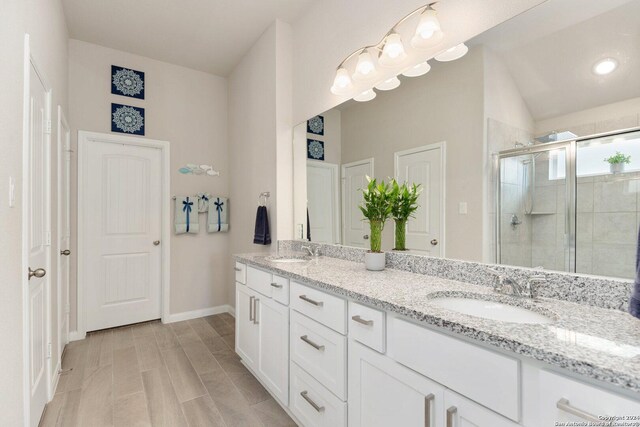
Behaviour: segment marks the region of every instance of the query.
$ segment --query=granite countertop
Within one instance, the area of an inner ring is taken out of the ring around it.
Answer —
[[[640,393],[640,321],[623,311],[593,307],[547,298],[532,301],[499,295],[488,287],[392,269],[376,272],[367,271],[363,264],[325,256],[298,263],[271,262],[267,253],[235,255],[238,261],[266,269],[341,296],[384,310],[397,313],[417,321],[505,351],[531,358],[633,392]],[[522,324],[497,321],[470,316],[432,305],[433,298],[443,296],[475,296],[493,300],[509,302],[551,317],[554,321],[548,324]]]

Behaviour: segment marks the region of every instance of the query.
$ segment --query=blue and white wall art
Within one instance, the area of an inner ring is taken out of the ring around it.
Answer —
[[[113,94],[141,99],[145,99],[145,73],[140,71],[134,70],[112,65],[111,68],[111,93]]]
[[[319,115],[312,118],[307,121],[307,133],[318,135],[324,135],[324,117]]]
[[[307,158],[310,159],[324,161],[324,142],[319,140],[311,139],[307,139]]]
[[[144,108],[135,107],[112,103],[111,106],[111,132],[117,132],[138,135],[145,135],[145,112]]]

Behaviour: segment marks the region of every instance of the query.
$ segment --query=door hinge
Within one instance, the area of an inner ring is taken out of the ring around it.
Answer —
[[[49,359],[52,357],[52,344],[50,343],[48,343],[47,350],[47,354],[46,358]]]
[[[52,122],[49,120],[45,122],[45,133],[49,135],[51,134],[52,130]]]
[[[44,244],[47,246],[50,246],[51,244],[51,232],[45,232],[44,240],[45,240]]]

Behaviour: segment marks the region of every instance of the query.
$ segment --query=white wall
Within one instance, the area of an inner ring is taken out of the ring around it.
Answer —
[[[69,40],[70,113],[69,117],[74,147],[78,130],[110,133],[111,102],[146,108],[145,138],[171,141],[170,175],[172,195],[193,195],[201,191],[224,196],[229,194],[230,169],[228,163],[227,110],[227,84],[225,78],[76,40]],[[227,302],[225,284],[229,275],[229,233],[210,234],[203,230],[207,214],[200,214],[201,232],[196,235],[171,235],[171,296],[170,313],[178,313],[223,305]],[[145,101],[110,94],[110,78],[111,64],[145,71]],[[187,163],[212,164],[220,173],[219,177],[178,174],[178,169]],[[75,326],[75,286],[72,286],[72,331]],[[76,172],[74,166],[72,200],[76,199]],[[238,208],[230,198],[230,212]],[[231,220],[230,227],[236,226]]]
[[[52,91],[52,208],[53,242],[57,241],[56,219],[57,181],[56,109],[59,104],[66,112],[67,106],[67,31],[61,4],[59,0],[31,0],[27,1],[4,1],[0,15],[0,37],[3,57],[0,69],[0,139],[3,152],[0,161],[0,233],[2,240],[0,251],[3,267],[0,271],[0,310],[4,324],[0,346],[0,362],[4,370],[2,377],[0,391],[3,425],[16,426],[23,424],[23,366],[22,279],[26,273],[23,268],[20,249],[22,245],[22,192],[22,130],[24,33],[30,33],[32,54]],[[55,252],[58,248],[54,246],[52,250],[52,267],[48,272],[55,311],[57,309],[57,291],[55,279],[57,275]],[[16,206],[12,209],[7,205],[10,175],[16,182]],[[53,339],[57,339],[57,317],[53,316]],[[51,360],[53,366],[57,357],[55,353]]]
[[[342,140],[342,162],[347,163],[371,157],[375,159],[375,178],[386,180],[394,175],[394,152],[446,141],[446,186],[445,190],[446,244],[446,257],[470,260],[482,260],[482,211],[483,203],[482,180],[483,132],[483,96],[484,90],[482,49],[476,46],[464,57],[456,61],[447,63],[434,63],[432,70],[426,75],[415,78],[402,78],[402,86],[392,91],[379,93],[375,100],[365,103],[357,103],[344,109],[341,116]],[[383,247],[389,250],[393,245],[393,227],[391,222],[384,230]],[[468,206],[468,215],[458,215],[458,202],[466,202]]]

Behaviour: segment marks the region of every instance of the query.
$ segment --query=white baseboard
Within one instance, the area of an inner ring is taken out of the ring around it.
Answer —
[[[70,342],[73,341],[81,340],[86,338],[86,333],[81,333],[77,331],[70,331],[69,334],[69,340]]]
[[[51,388],[49,391],[49,400],[50,402],[53,398],[55,394],[59,382],[61,367],[61,365],[59,361],[54,370],[54,372],[51,384]]]
[[[219,306],[196,310],[178,313],[174,313],[170,315],[168,319],[164,319],[164,323],[172,323],[187,320],[223,313],[229,313],[234,315],[235,311],[233,307],[229,306],[228,304],[224,304]]]

